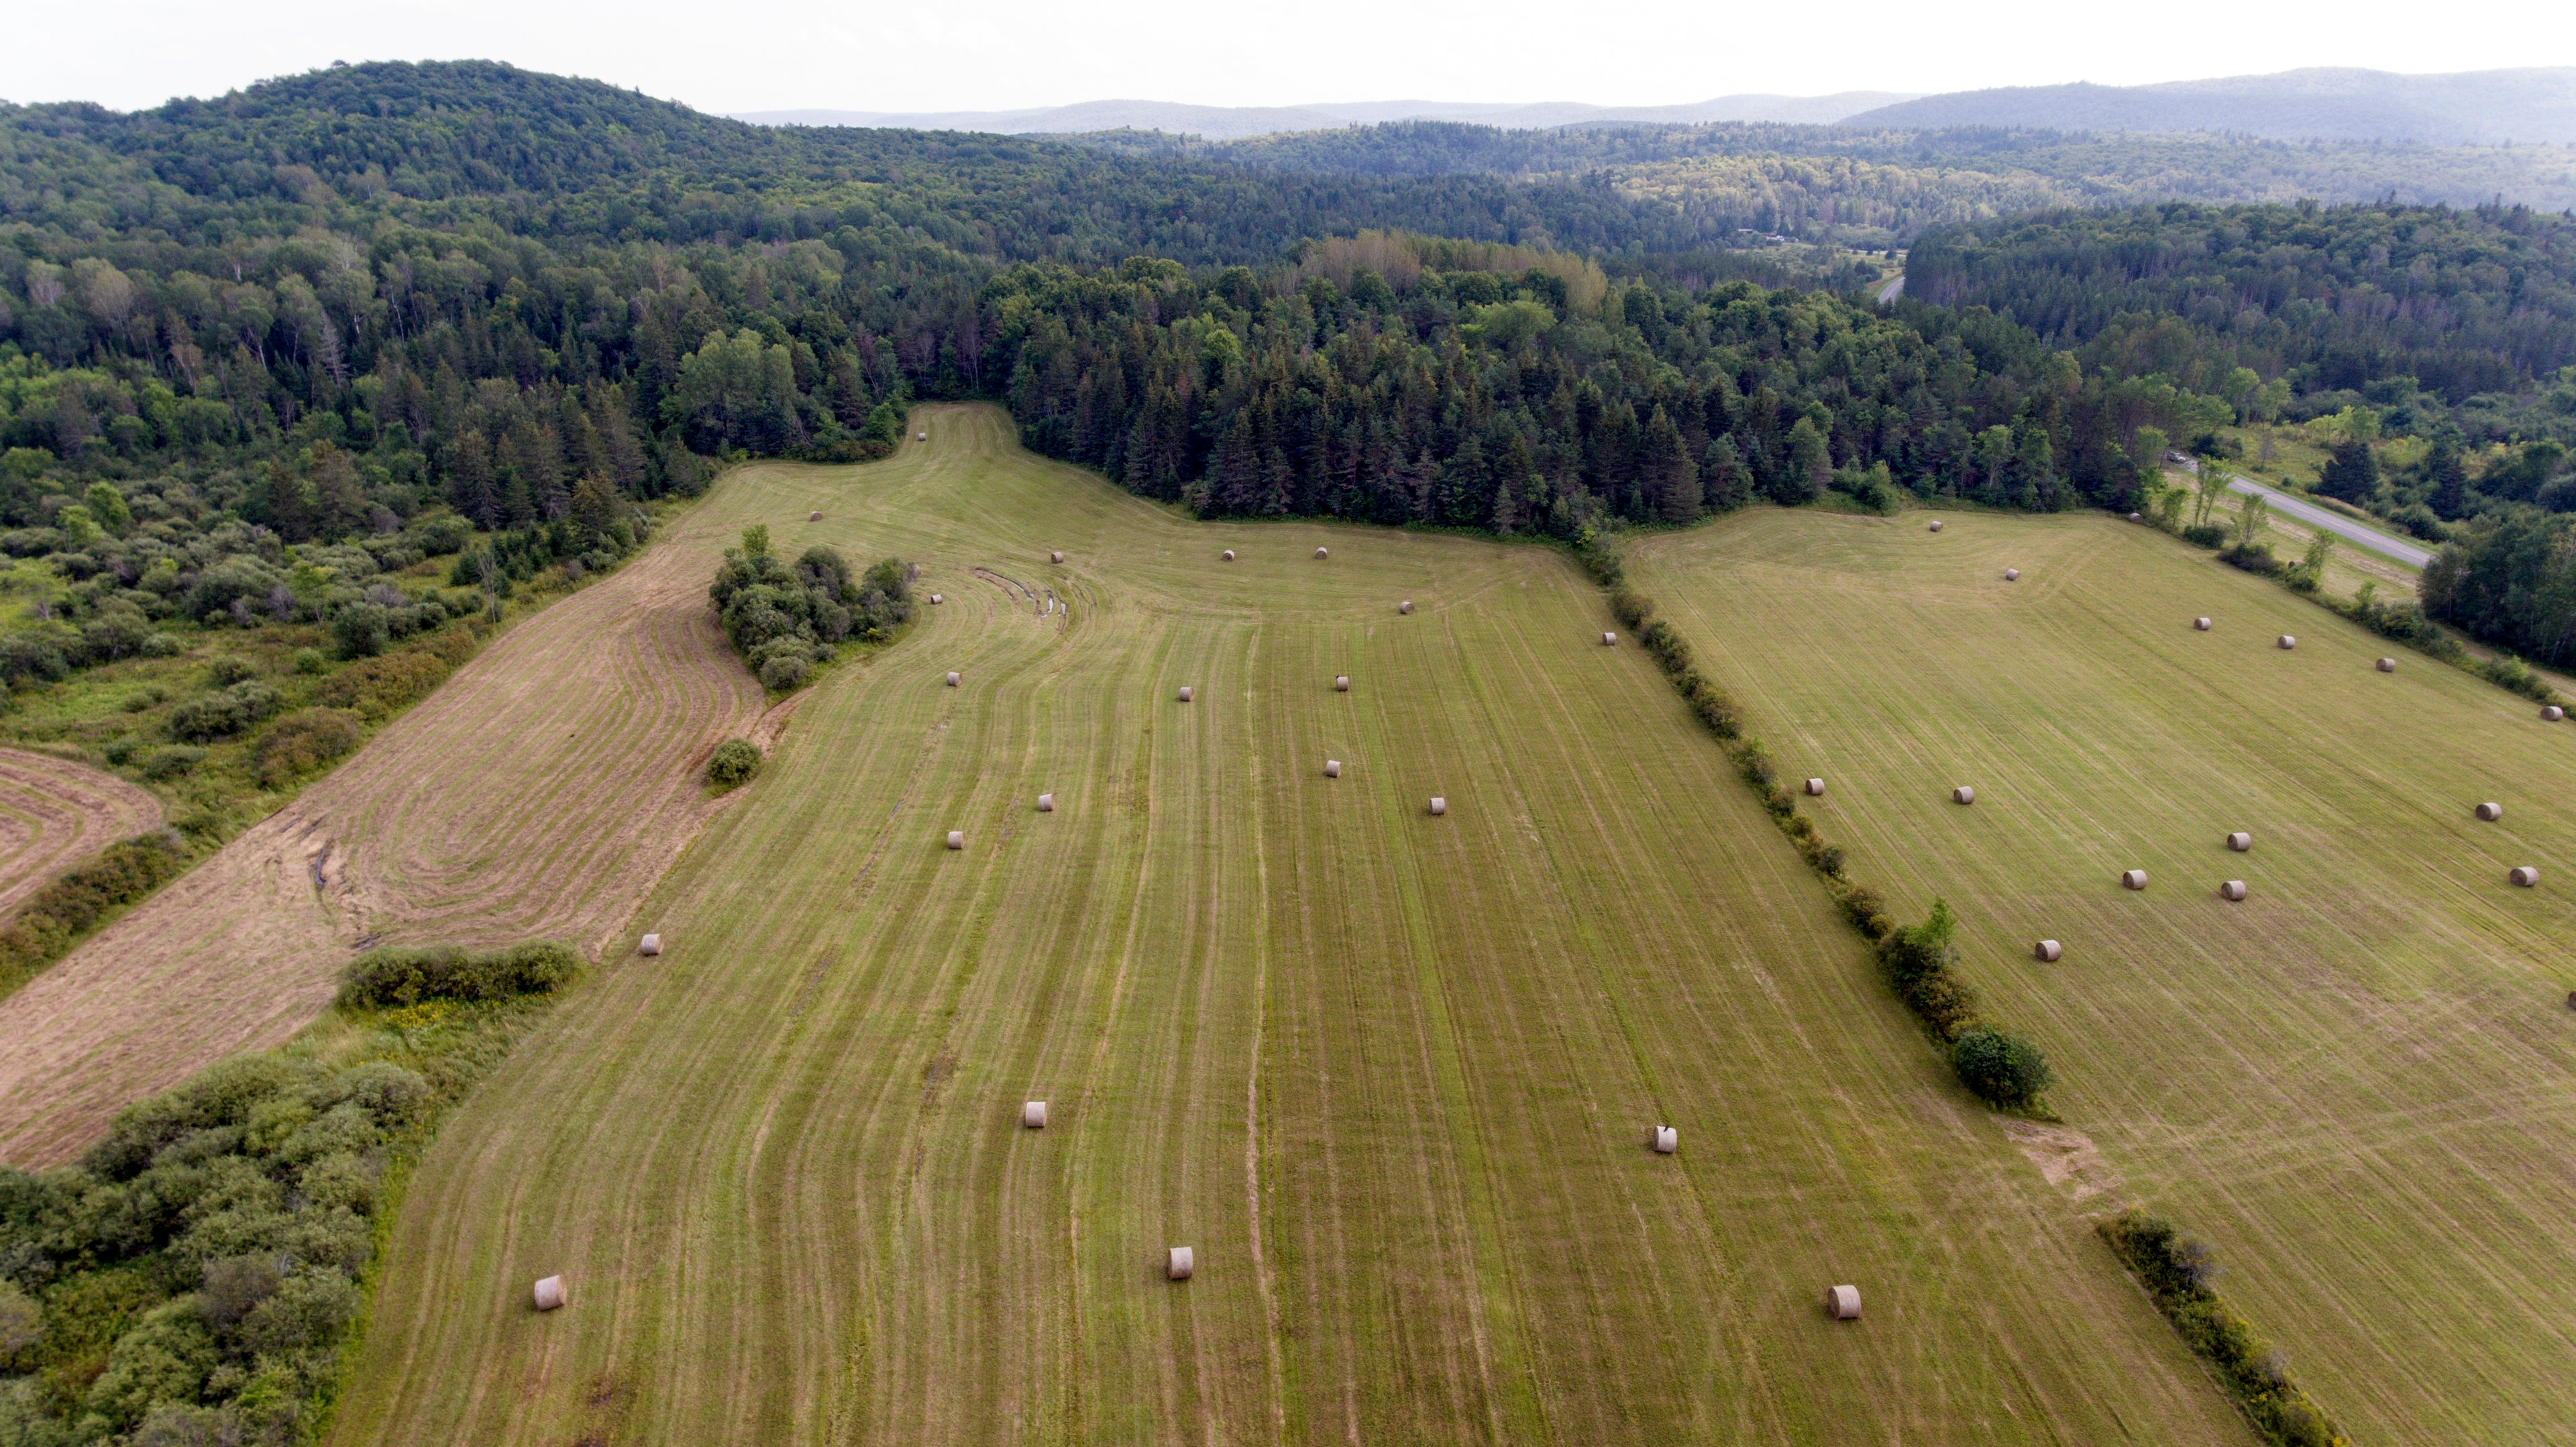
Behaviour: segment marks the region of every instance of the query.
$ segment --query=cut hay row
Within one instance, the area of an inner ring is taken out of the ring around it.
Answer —
[[[697,773],[718,740],[754,729],[763,694],[726,647],[705,605],[705,581],[721,544],[685,523],[622,569],[513,628],[343,765],[0,1004],[0,1162],[46,1165],[72,1156],[123,1106],[229,1054],[277,1045],[325,1009],[357,940],[488,945],[544,935],[622,951],[626,916],[728,796],[708,797]]]
[[[815,691],[743,809],[722,816],[649,903],[692,968],[612,961],[570,997],[450,1125],[412,1183],[340,1435],[351,1444],[578,1440],[613,1386],[622,1440],[983,1442],[1015,1433],[1062,1441],[1367,1440],[1600,1442],[1854,1440],[2235,1442],[2242,1427],[2082,1224],[1950,1087],[1849,929],[1647,660],[1587,652],[1598,590],[1552,554],[1448,536],[1336,532],[1331,566],[1217,572],[1211,531],[1012,449],[997,411],[936,409],[942,448],[863,469],[752,468],[702,503],[707,525],[817,497],[854,556],[1065,547],[1116,601],[1067,634],[999,627],[1000,611],[948,610],[885,658]],[[1826,1281],[1865,1288],[1873,1322],[1832,1339],[1814,1303]],[[1192,601],[1253,575],[1291,578],[1263,608]],[[572,1311],[530,1314],[526,1282],[558,1270],[580,1289]],[[1444,608],[1396,627],[1385,601],[1436,579]],[[977,688],[928,689],[904,650],[956,661]],[[1342,670],[1408,684],[1336,694],[1315,684]],[[1695,1143],[1670,1157],[1638,1148],[1648,1122]],[[1078,804],[1039,822],[1024,812],[1039,787]],[[977,840],[963,855],[918,845],[949,826]],[[1421,812],[1435,789],[1461,804],[1435,827]],[[1012,1124],[1034,1099],[1050,1103],[1044,1130]],[[1366,760],[1335,782],[1313,770],[1325,758]],[[1189,1283],[1169,1281],[1172,1248],[1191,1249]]]
[[[2546,1441],[2565,1421],[2557,1384],[2576,1377],[2566,1325],[2576,1314],[2576,1082],[2564,1062],[2576,902],[2555,884],[2576,854],[2576,760],[2527,703],[2454,669],[2374,673],[2379,641],[2272,584],[2109,518],[1986,519],[1936,550],[1843,518],[1757,512],[1638,547],[1628,576],[1662,605],[1758,732],[1833,761],[1837,797],[1829,833],[1900,918],[1916,919],[1940,896],[1960,914],[1966,973],[1989,1003],[2047,1049],[2058,1078],[2050,1101],[2137,1200],[2214,1242],[2229,1301],[2288,1353],[2301,1382],[2359,1441]],[[2228,826],[2262,839],[2263,868],[2242,902],[2131,895],[2105,886],[2120,868],[2218,885]],[[2052,580],[2053,593],[1998,610],[1989,581],[2008,555]],[[2198,605],[2268,649],[2215,651],[2173,621]],[[1964,776],[1994,783],[1975,811],[1940,807],[1930,789]],[[2028,942],[2044,933],[2067,940],[2066,964],[2044,965]],[[2500,803],[2501,822],[2471,816],[2478,800]]]
[[[160,826],[163,812],[158,798],[124,780],[83,764],[22,750],[0,748],[0,918],[28,894],[107,845]]]

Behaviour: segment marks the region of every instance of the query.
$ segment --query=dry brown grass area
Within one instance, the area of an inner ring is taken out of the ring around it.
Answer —
[[[159,801],[144,790],[89,766],[32,752],[0,748],[0,913],[12,908],[41,885],[108,844],[158,826],[163,818]]]
[[[620,929],[637,902],[724,801],[705,794],[697,772],[717,741],[760,725],[764,695],[727,651],[703,591],[716,557],[711,546],[673,540],[510,631],[344,765],[0,1005],[0,1162],[36,1167],[69,1159],[121,1108],[228,1054],[278,1045],[327,1006],[352,950],[372,943],[499,943],[541,934],[595,949]]]

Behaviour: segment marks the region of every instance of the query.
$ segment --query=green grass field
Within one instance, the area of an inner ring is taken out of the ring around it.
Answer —
[[[1315,524],[1198,525],[1017,450],[992,409],[924,412],[931,440],[870,468],[753,467],[734,474],[655,546],[715,553],[739,528],[917,561],[944,596],[896,647],[817,684],[762,775],[682,860],[641,913],[669,952],[605,962],[449,1125],[409,1189],[340,1443],[788,1442],[2245,1443],[2248,1431],[2062,1195],[1956,1087],[1813,878],[1638,650],[1601,648],[1599,593],[1548,550]],[[978,567],[1070,600],[1070,614],[1043,618]],[[1821,1294],[1836,1281],[1862,1287],[1864,1321],[1828,1321]],[[533,1314],[530,1281],[566,1273],[569,1308]],[[1166,1246],[1195,1248],[1196,1280],[1161,1279]],[[1027,1098],[1052,1102],[1044,1132],[1017,1128]],[[1645,1149],[1659,1122],[1680,1128],[1679,1156]]]
[[[1787,774],[1830,778],[1809,812],[1908,919],[1942,894],[1962,913],[1967,970],[1996,1014],[2039,1038],[2059,1069],[2054,1104],[2102,1153],[2088,1178],[2173,1216],[2220,1247],[2223,1291],[2289,1353],[2302,1382],[2363,1442],[2576,1443],[2576,1011],[2576,816],[2576,725],[2541,723],[2535,705],[2372,637],[2284,591],[2146,529],[2105,518],[1956,515],[1934,536],[1919,513],[1883,520],[1759,511],[1640,545],[1629,576],[1695,644],[1703,669],[1736,693]],[[2061,963],[2031,959],[2040,937],[2064,941]],[[2537,889],[2510,888],[2508,869],[2539,867]],[[2214,893],[2233,877],[2253,891],[2242,905]],[[2119,887],[2130,867],[2150,871],[2144,894]],[[2498,824],[2472,818],[2482,800],[2506,805]],[[2223,847],[2233,829],[2254,834],[2249,855]],[[1956,783],[1977,787],[1973,808],[1947,802]]]

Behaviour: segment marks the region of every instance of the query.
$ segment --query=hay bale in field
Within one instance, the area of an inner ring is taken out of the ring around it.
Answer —
[[[1318,560],[1322,560],[1328,558],[1328,549],[1320,545],[1315,551],[1314,558]]]
[[[2576,991],[2571,991],[2568,998],[2568,1005],[2571,1010],[2576,1010]]]
[[[563,1276],[555,1275],[535,1281],[533,1290],[534,1308],[541,1312],[556,1310],[566,1304],[567,1296]]]
[[[2240,880],[2228,880],[2222,883],[2219,892],[2222,897],[2232,902],[2241,902],[2247,898],[2248,892],[2246,884]]]
[[[2377,671],[2384,673],[2392,673],[2396,671],[2397,663],[2393,658],[2384,656],[2377,659],[2375,664]]]
[[[2500,819],[2504,811],[2500,803],[2491,801],[2478,804],[2475,809],[2476,818],[2492,822]]]
[[[1936,519],[1930,521],[1928,525],[1928,531],[1936,533],[1942,531],[1943,521]]]
[[[2277,647],[2282,650],[2290,650],[2295,648],[2297,641],[2294,636],[2285,634],[2278,637]]]
[[[2512,884],[2522,887],[2535,887],[2539,876],[2537,868],[2529,866],[2521,866],[2510,870],[2509,879]]]
[[[1167,1278],[1174,1281],[1190,1280],[1194,1272],[1194,1252],[1189,1246],[1169,1247],[1166,1266]]]
[[[1952,795],[1954,802],[1961,805],[1973,805],[1975,798],[1975,790],[1970,786],[1961,785],[1954,788]]]
[[[1051,551],[1050,558],[1051,563],[1061,565],[1064,561],[1064,555],[1061,550]]]
[[[945,676],[945,683],[947,687],[954,688],[960,686],[961,676],[958,671],[948,671]]]
[[[2197,631],[2210,631],[2213,625],[2211,618],[2204,616],[2195,618],[2194,626]]]
[[[639,953],[644,956],[658,956],[662,951],[662,942],[658,933],[649,933],[642,936],[639,946]]]
[[[2044,939],[2037,942],[2034,947],[2034,958],[2044,962],[2057,962],[2062,956],[2062,946],[2060,942],[2052,939]]]
[[[1348,676],[1344,675],[1339,675],[1335,677],[1334,686],[1336,691],[1345,692],[1349,691],[1350,683]]]
[[[1056,806],[1053,794],[1049,793],[1042,793],[1038,796],[1036,807],[1039,812],[1053,812]]]
[[[2224,841],[2230,850],[2237,852],[2248,852],[2252,846],[2252,836],[2247,832],[2239,831],[2228,834]]]
[[[2020,575],[2018,568],[2008,568],[2004,574],[2005,581],[2016,581]]]
[[[1024,1104],[1021,1120],[1024,1128],[1035,1130],[1045,1128],[1047,1123],[1048,1105],[1044,1100],[1031,1100]]]
[[[925,431],[917,433],[917,441],[927,441],[927,433]]]
[[[934,605],[942,604],[945,601],[942,595],[935,592],[929,595],[929,601]]]
[[[1434,816],[1441,816],[1446,814],[1446,802],[1444,797],[1434,795],[1429,801],[1429,813]]]
[[[1410,599],[1399,602],[1399,614],[1410,615],[1415,607]]]
[[[1604,646],[1615,646],[1617,639],[1617,633],[1610,631],[1605,631],[1602,635],[1602,642]]]
[[[1236,560],[1236,555],[1233,549],[1226,549],[1221,554],[1221,561],[1231,562]]]
[[[1338,760],[1328,759],[1324,767],[1324,775],[1329,778],[1339,778],[1342,771],[1342,763]]]
[[[1650,1146],[1657,1153],[1669,1155],[1678,1151],[1678,1134],[1676,1128],[1668,1126],[1657,1126],[1650,1132]]]
[[[1858,1320],[1861,1315],[1861,1300],[1855,1285],[1844,1284],[1830,1287],[1826,1295],[1826,1307],[1830,1315],[1836,1320]]]
[[[965,835],[963,831],[953,830],[947,833],[945,843],[948,850],[962,850],[965,846]]]
[[[819,510],[809,511],[809,523],[819,521],[821,516]]]
[[[1804,791],[1808,796],[1815,797],[1824,795],[1826,791],[1826,785],[1824,779],[1811,777],[1805,780]]]
[[[2142,520],[2140,512],[2133,512],[2128,515],[2128,520],[2134,523]]]
[[[2547,705],[2541,711],[2541,718],[2545,721],[2555,722],[2563,720],[2565,713],[2563,707],[2556,705]]]
[[[2146,871],[2139,869],[2131,869],[2123,872],[2121,880],[2124,887],[2131,890],[2142,891],[2147,887],[2148,881]]]
[[[1185,685],[1180,687],[1178,691],[1178,701],[1189,704],[1193,699],[1193,688]]]

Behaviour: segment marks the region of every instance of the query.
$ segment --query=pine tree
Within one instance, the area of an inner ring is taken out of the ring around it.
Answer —
[[[1680,433],[1661,404],[1655,407],[1646,430],[1640,466],[1641,484],[1657,519],[1670,524],[1683,524],[1695,520],[1701,512],[1703,492],[1699,470],[1688,454]]]

